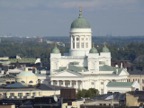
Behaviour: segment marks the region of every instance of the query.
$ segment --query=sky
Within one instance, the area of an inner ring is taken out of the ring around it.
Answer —
[[[6,35],[17,36],[40,36],[38,37],[45,36],[69,36],[70,28],[70,26],[73,20],[77,18],[79,13],[79,7],[82,7],[83,12],[83,16],[87,19],[91,26],[93,36],[104,36],[108,35],[119,36],[144,36],[144,0],[0,0],[0,36]]]

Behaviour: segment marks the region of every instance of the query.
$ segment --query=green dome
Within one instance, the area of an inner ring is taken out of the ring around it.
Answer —
[[[103,46],[102,52],[110,52],[106,45],[104,45],[104,48]]]
[[[82,11],[80,9],[79,13],[79,17],[73,21],[71,25],[71,29],[74,28],[90,28],[90,24],[88,22],[82,15]]]
[[[53,48],[52,53],[56,53],[54,54],[60,53],[60,51],[55,44],[54,50]]]
[[[94,47],[94,43],[93,46],[90,50],[89,53],[98,53],[97,49]]]

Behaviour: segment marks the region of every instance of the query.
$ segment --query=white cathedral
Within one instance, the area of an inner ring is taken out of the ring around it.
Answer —
[[[114,67],[111,66],[111,53],[109,49],[108,49],[106,45],[104,45],[101,51],[102,52],[98,52],[93,43],[93,46],[92,43],[92,31],[90,25],[86,19],[82,16],[82,12],[80,9],[78,18],[73,21],[70,28],[70,46],[69,55],[65,56],[61,55],[60,51],[56,45],[55,46],[51,53],[50,58],[50,81],[51,85],[54,85],[68,87],[72,87],[78,89],[85,89],[94,88],[99,90],[100,94],[103,94],[109,92],[123,92],[130,91],[133,89],[138,88],[138,84],[137,83],[133,83],[127,82],[127,81],[129,74],[126,69],[122,68],[124,67],[119,68],[118,66]]]

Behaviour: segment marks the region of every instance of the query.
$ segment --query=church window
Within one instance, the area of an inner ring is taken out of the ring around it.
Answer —
[[[79,41],[79,37],[77,37],[76,40]]]
[[[29,81],[29,83],[33,83],[33,81]]]
[[[84,48],[84,43],[81,43],[81,48]]]
[[[104,94],[104,89],[101,89],[101,94]]]
[[[86,48],[88,48],[88,43],[86,43]]]
[[[78,43],[76,43],[76,47],[79,48],[80,46],[80,44]]]
[[[21,83],[26,83],[23,81],[21,81]]]
[[[94,82],[91,82],[91,85],[94,85]]]
[[[72,41],[75,41],[75,39],[76,38],[72,37]]]
[[[34,95],[32,96],[36,96],[36,93],[35,92],[31,93]]]
[[[84,39],[85,38],[81,38],[82,42]]]
[[[75,49],[75,43],[73,41],[73,49]]]
[[[139,79],[137,79],[137,80],[139,84]]]

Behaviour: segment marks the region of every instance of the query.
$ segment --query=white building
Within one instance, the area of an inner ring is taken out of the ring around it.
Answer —
[[[78,18],[73,21],[71,25],[70,32],[70,45],[69,56],[62,56],[59,49],[58,49],[56,45],[52,51],[50,58],[50,75],[51,85],[55,85],[69,87],[73,87],[77,89],[84,89],[95,88],[99,90],[100,94],[106,93],[108,92],[108,88],[107,84],[114,81],[117,82],[127,82],[128,76],[129,74],[126,69],[122,68],[115,67],[111,67],[111,53],[105,44],[100,52],[98,52],[93,43],[93,46],[92,43],[92,31],[90,25],[86,19],[82,16],[82,11],[80,10]]]

